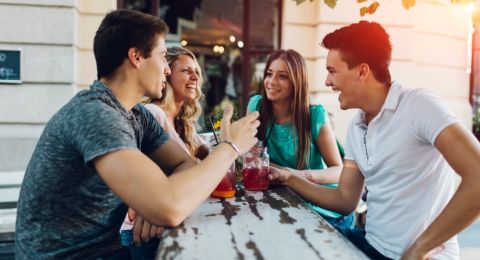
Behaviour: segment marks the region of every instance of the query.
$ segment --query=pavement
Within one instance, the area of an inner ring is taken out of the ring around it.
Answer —
[[[460,260],[480,260],[480,218],[475,223],[470,226],[458,235],[459,242],[460,246]]]

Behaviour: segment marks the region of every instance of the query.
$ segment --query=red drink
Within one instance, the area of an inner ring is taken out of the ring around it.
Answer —
[[[269,185],[269,178],[268,180],[269,171],[268,167],[263,167],[259,168],[245,168],[242,170],[243,178],[243,182],[246,190],[254,191],[258,191],[267,190]]]
[[[235,175],[234,166],[231,166],[221,181],[218,185],[213,192],[211,196],[219,198],[229,198],[234,196],[235,194],[235,184],[236,180]]]

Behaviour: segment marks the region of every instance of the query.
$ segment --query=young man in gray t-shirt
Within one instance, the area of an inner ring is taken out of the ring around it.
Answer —
[[[16,230],[16,255],[17,259],[42,258],[88,258],[121,257],[124,252],[119,243],[118,231],[129,206],[137,212],[136,230],[143,230],[141,237],[151,238],[159,234],[163,226],[177,226],[209,196],[234,160],[256,143],[257,113],[253,113],[230,125],[232,111],[231,105],[225,109],[222,131],[224,143],[220,144],[213,153],[197,165],[178,144],[169,140],[167,135],[149,112],[139,102],[142,96],[160,98],[170,71],[165,58],[166,53],[165,38],[168,28],[159,18],[129,10],[118,10],[107,14],[97,31],[94,42],[94,51],[97,63],[98,81],[94,81],[90,88],[80,92],[54,115],[47,124],[28,165],[19,197]]]

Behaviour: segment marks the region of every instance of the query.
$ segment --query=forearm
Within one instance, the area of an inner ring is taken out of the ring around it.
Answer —
[[[359,198],[355,199],[348,194],[339,189],[331,187],[322,186],[312,182],[306,179],[296,175],[292,175],[289,179],[285,184],[291,188],[301,196],[306,199],[310,201],[323,208],[335,211],[346,215],[351,213],[355,208],[358,202]]]
[[[412,246],[417,248],[423,252],[427,253],[442,244],[465,228],[476,220],[480,214],[480,201],[475,198],[480,198],[480,181],[478,177],[477,180],[470,179],[463,179],[457,191],[440,215],[435,220],[415,242]]]
[[[175,193],[175,199],[178,208],[182,213],[183,216],[187,216],[210,195],[215,188],[226,173],[231,164],[232,164],[237,156],[236,152],[227,144],[220,144],[209,156],[199,163],[191,167],[175,172],[181,174],[174,174],[169,177],[168,180]]]
[[[315,183],[320,184],[325,184],[338,183],[340,178],[341,172],[343,166],[335,166],[320,170],[316,170],[312,169],[304,170],[291,170],[295,172],[300,176],[304,176],[309,180]]]

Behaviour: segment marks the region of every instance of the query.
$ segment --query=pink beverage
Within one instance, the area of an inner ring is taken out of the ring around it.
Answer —
[[[258,191],[267,190],[270,182],[268,178],[269,172],[269,168],[267,167],[262,167],[258,168],[246,168],[242,169],[243,178],[243,182],[246,190],[254,191]]]
[[[234,196],[235,194],[235,185],[236,181],[235,168],[235,164],[231,164],[233,165],[230,167],[225,175],[221,181],[215,189],[211,195],[212,197],[223,198],[229,198]]]

